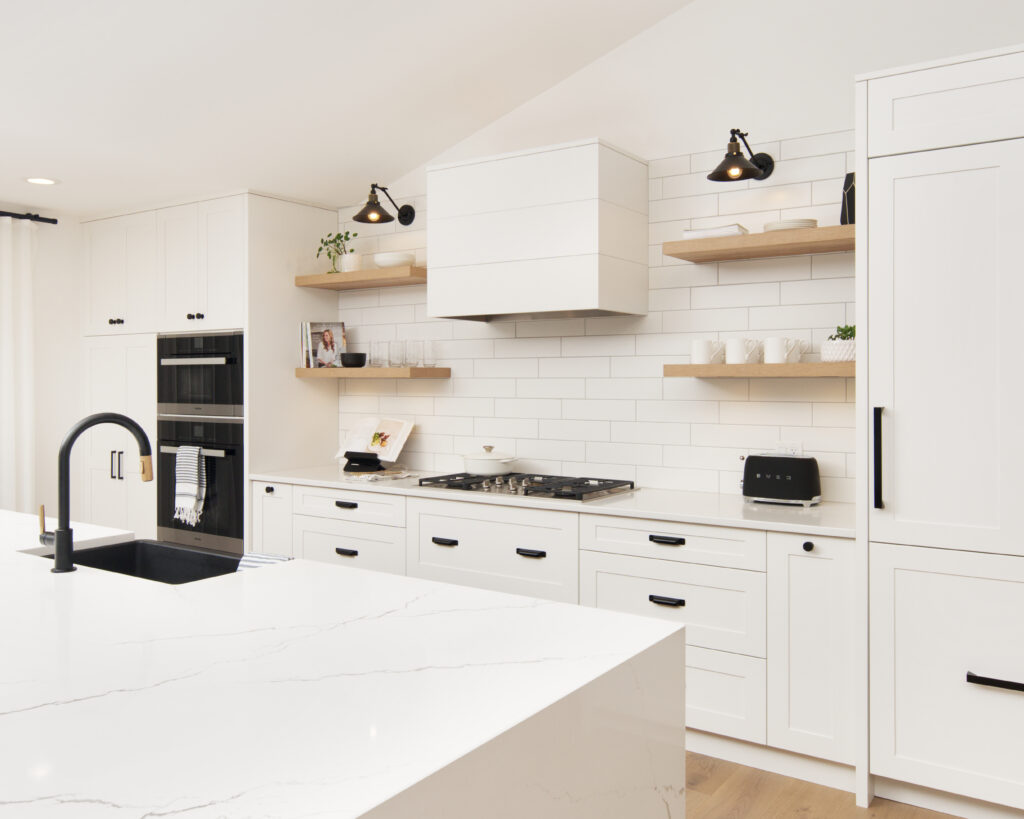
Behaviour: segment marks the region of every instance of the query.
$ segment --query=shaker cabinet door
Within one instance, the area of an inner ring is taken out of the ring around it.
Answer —
[[[1020,305],[1024,303],[1024,246],[1018,238],[1024,218],[1024,138],[1009,141],[874,159],[869,162],[869,311],[870,317],[868,398],[874,455],[871,462],[871,540],[1024,555],[1024,524],[1019,514],[1020,497],[1024,497],[1024,426],[1017,420],[1024,392],[1018,355]]]

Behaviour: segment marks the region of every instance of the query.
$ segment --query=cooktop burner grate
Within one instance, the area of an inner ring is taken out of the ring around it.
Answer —
[[[631,491],[635,488],[634,481],[542,475],[530,473],[511,473],[495,476],[486,476],[467,473],[456,473],[449,475],[420,478],[419,483],[423,487],[444,488],[500,494],[566,499],[585,501],[599,497]]]

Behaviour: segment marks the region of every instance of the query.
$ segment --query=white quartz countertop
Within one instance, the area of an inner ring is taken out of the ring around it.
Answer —
[[[56,576],[45,559],[19,552],[37,545],[38,524],[31,515],[0,514],[0,817],[276,817],[307,816],[357,817],[678,631],[664,621],[299,560],[173,587],[85,567]],[[79,540],[120,539],[115,531],[75,525]]]
[[[249,475],[254,480],[472,502],[551,509],[686,523],[715,525],[844,538],[855,538],[855,504],[825,502],[810,508],[795,506],[748,503],[739,495],[640,488],[632,492],[582,502],[571,500],[513,496],[419,487],[417,477],[396,480],[369,482],[354,480],[336,464],[330,464]]]

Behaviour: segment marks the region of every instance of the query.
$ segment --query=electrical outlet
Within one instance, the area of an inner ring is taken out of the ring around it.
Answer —
[[[778,441],[776,449],[776,453],[778,454],[794,456],[801,456],[803,451],[801,442],[787,441]]]

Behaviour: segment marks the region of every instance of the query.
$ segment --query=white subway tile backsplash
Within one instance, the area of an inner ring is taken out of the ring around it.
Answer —
[[[543,418],[562,418],[562,403],[559,399],[529,398],[497,398],[495,402],[494,416],[499,417],[522,418],[538,419]]]
[[[780,301],[780,286],[778,282],[767,282],[756,284],[736,284],[691,288],[691,309],[722,308],[761,305],[778,305]]]
[[[338,295],[338,316],[347,323],[351,350],[367,351],[370,340],[430,339],[439,365],[452,367],[452,379],[417,381],[349,381],[338,384],[339,430],[347,430],[358,416],[383,413],[416,421],[402,460],[409,468],[436,473],[462,471],[462,453],[489,443],[518,455],[520,469],[632,480],[643,486],[738,494],[744,455],[774,448],[778,440],[798,441],[819,460],[827,500],[854,500],[855,379],[721,379],[663,378],[665,363],[687,363],[693,339],[785,335],[809,342],[806,360],[817,360],[820,343],[837,325],[855,320],[853,253],[715,263],[697,265],[662,255],[662,242],[681,239],[684,230],[739,222],[753,232],[782,217],[811,215],[825,225],[838,223],[841,179],[854,164],[852,130],[752,145],[775,156],[777,170],[766,182],[712,183],[705,176],[723,157],[725,143],[703,153],[658,159],[649,163],[649,315],[480,322],[435,319],[426,315],[426,286],[345,291]],[[347,223],[356,208],[339,210],[339,225],[361,232],[356,246],[365,253],[393,249],[414,250],[420,263],[426,261],[425,198],[409,192],[398,198],[415,204],[419,223],[411,230]]]

